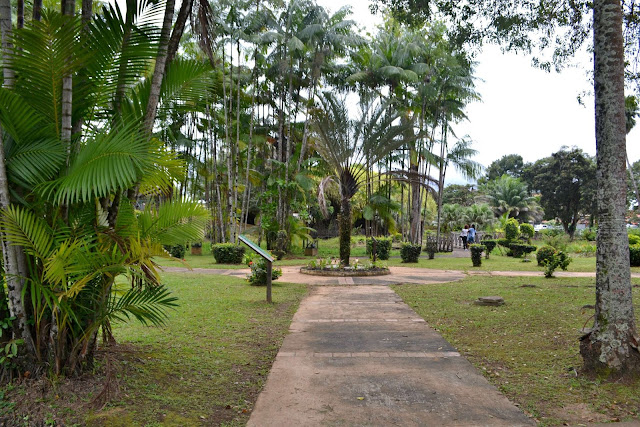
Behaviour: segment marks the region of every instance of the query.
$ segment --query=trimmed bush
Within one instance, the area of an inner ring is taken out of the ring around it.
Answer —
[[[389,258],[392,245],[392,238],[387,238],[381,237],[376,239],[377,243],[376,248],[376,255],[378,259],[383,260],[388,260]],[[372,239],[367,239],[367,254],[372,254],[372,247],[373,243]]]
[[[503,238],[497,240],[497,244],[503,247],[508,249],[510,244],[511,244],[511,241],[507,239]]]
[[[560,267],[563,270],[567,270],[568,265],[573,260],[564,252],[560,251],[556,251],[551,258],[547,259],[544,264],[545,268],[545,272],[544,273],[546,278],[551,278],[556,268]]]
[[[486,247],[485,256],[488,260],[490,254],[497,245],[497,240],[487,239],[486,240],[482,240],[482,244]]]
[[[400,252],[403,263],[417,263],[422,249],[421,245],[414,245],[410,243],[403,243],[401,247],[401,251]]]
[[[537,246],[525,244],[514,243],[510,245],[510,248],[513,254],[513,257],[518,258],[522,257],[524,254],[528,254],[535,251]]]
[[[243,246],[236,245],[232,243],[222,243],[218,244],[212,245],[212,252],[215,259],[218,264],[238,264],[242,263],[245,252],[245,247]]]
[[[430,259],[434,259],[435,254],[437,251],[437,243],[434,241],[427,241],[425,248],[426,253],[427,252],[429,260]]]
[[[184,256],[186,251],[186,247],[185,245],[177,244],[179,245],[174,245],[170,246],[165,244],[164,248],[171,256],[175,258],[184,259]]]
[[[632,245],[629,247],[630,251],[630,266],[635,267],[636,267],[640,266],[640,244],[636,244],[638,245]]]
[[[505,238],[510,241],[514,241],[519,238],[520,232],[520,228],[518,220],[514,218],[507,219],[505,226]]]
[[[630,246],[640,244],[640,236],[639,236],[635,234],[629,234],[628,237],[628,241]]]
[[[522,236],[527,238],[527,241],[529,241],[533,238],[535,234],[535,230],[533,226],[532,225],[527,223],[524,223],[520,225],[520,232]]]
[[[550,246],[541,246],[537,251],[536,256],[537,262],[539,266],[543,266],[547,260],[552,258],[556,251],[556,249]]]
[[[472,262],[474,267],[480,267],[481,265],[482,256],[482,252],[486,250],[485,246],[481,244],[471,244],[473,245],[469,245],[471,256]]]

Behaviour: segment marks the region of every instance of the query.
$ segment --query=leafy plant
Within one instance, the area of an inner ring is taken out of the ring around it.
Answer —
[[[539,266],[543,266],[553,255],[556,251],[556,249],[551,246],[543,246],[538,249],[536,254],[537,262]]]
[[[185,245],[179,244],[175,245],[165,245],[164,248],[172,257],[180,259],[184,259],[184,254],[185,256],[186,249]]]
[[[545,244],[554,248],[561,251],[566,251],[568,247],[569,243],[569,238],[566,234],[562,233],[558,234],[552,233],[554,234],[546,234],[543,239]]]
[[[640,266],[640,244],[635,244],[637,245],[630,245],[629,249],[630,251],[630,266],[635,267],[636,267]]]
[[[244,246],[237,245],[232,243],[221,243],[219,244],[212,245],[212,252],[215,259],[217,263],[222,264],[239,264],[243,262],[243,258],[246,250]]]
[[[474,267],[480,267],[482,262],[482,252],[486,250],[485,246],[481,244],[471,244],[473,245],[469,245],[471,256],[472,262]]]
[[[482,239],[482,244],[486,247],[485,256],[488,260],[489,259],[489,255],[497,245],[497,241],[496,240],[488,239]]]
[[[505,238],[510,242],[517,240],[520,235],[520,228],[518,220],[514,218],[511,218],[506,221],[505,228]]]
[[[569,264],[572,260],[565,252],[560,251],[556,251],[552,256],[544,261],[545,271],[544,273],[546,278],[552,278],[555,270],[559,267],[563,270],[566,271]]]
[[[380,237],[376,239],[377,243],[376,244],[376,255],[378,259],[383,260],[389,260],[390,253],[392,246],[392,239],[390,238]],[[372,254],[373,243],[373,239],[367,239],[367,254]]]
[[[264,258],[260,257],[248,263],[251,269],[251,273],[247,277],[248,282],[252,285],[259,286],[267,284],[267,262]],[[282,270],[279,268],[272,268],[272,273],[271,277],[272,281],[278,279],[282,274]]]
[[[533,238],[535,234],[535,230],[533,226],[532,225],[527,223],[522,223],[524,224],[520,224],[520,232],[523,237],[526,237],[528,242],[530,242],[532,238]]]
[[[427,252],[429,260],[430,259],[434,259],[435,255],[437,251],[437,245],[436,241],[427,241],[425,248],[426,253]]]
[[[523,255],[528,254],[535,251],[537,246],[524,244],[516,243],[512,243],[510,246],[511,252],[512,250],[513,257],[518,258],[522,257]]]
[[[407,263],[417,263],[421,252],[421,245],[416,245],[406,242],[401,245],[401,254],[402,262]]]
[[[596,241],[597,235],[597,229],[593,228],[588,228],[584,230],[583,230],[581,234],[582,238],[588,241]]]

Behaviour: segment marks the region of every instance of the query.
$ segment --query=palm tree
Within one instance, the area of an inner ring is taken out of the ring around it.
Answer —
[[[134,188],[152,197],[168,190],[175,179],[179,179],[180,162],[156,139],[150,139],[141,126],[148,101],[149,78],[145,79],[149,58],[153,58],[157,29],[137,21],[136,17],[144,19],[145,9],[136,9],[125,18],[111,5],[84,28],[80,20],[63,17],[59,12],[43,11],[42,21],[29,24],[15,35],[9,65],[17,77],[13,88],[0,90],[0,123],[5,130],[4,151],[7,168],[6,175],[14,198],[3,209],[1,225],[13,247],[23,248],[26,259],[24,301],[11,300],[11,305],[20,303],[36,316],[36,324],[21,331],[18,324],[13,339],[28,339],[19,351],[42,372],[41,365],[52,360],[54,373],[75,373],[91,365],[98,331],[101,327],[108,337],[111,319],[130,316],[155,324],[162,323],[164,310],[173,304],[173,299],[161,285],[152,256],[165,254],[162,245],[201,239],[207,212],[197,203],[180,201],[156,207],[149,202],[142,214],[136,215],[133,202],[119,196]],[[166,108],[178,100],[186,100],[194,94],[184,89],[207,90],[202,73],[176,63],[170,70],[160,93],[160,109]],[[74,150],[69,151],[60,116],[62,80],[74,76],[73,106],[74,122],[84,123],[82,132],[74,137]],[[116,278],[125,276],[132,285],[129,292],[118,289]],[[128,27],[142,42],[137,45],[124,44]],[[127,69],[120,67],[122,55]],[[88,37],[79,37],[86,29]]]
[[[401,124],[394,124],[399,118],[399,114],[392,104],[361,105],[362,110],[359,118],[354,120],[349,118],[349,113],[344,100],[338,98],[326,92],[321,99],[323,109],[313,117],[313,129],[317,138],[315,145],[317,152],[326,162],[332,171],[339,186],[341,201],[339,221],[340,257],[342,265],[349,265],[351,238],[351,199],[365,181],[367,170],[390,152],[405,143],[406,130],[414,125],[412,120],[407,120]]]
[[[477,225],[477,229],[487,226],[489,226],[494,222],[495,218],[494,213],[490,206],[486,204],[475,204],[469,207],[468,207],[465,213],[466,219],[468,223],[472,223]]]
[[[526,184],[519,179],[506,175],[502,175],[499,179],[489,182],[485,189],[486,197],[487,201],[494,211],[496,217],[506,214],[511,218],[525,219],[527,215],[532,214],[539,208],[534,197],[530,196]]]

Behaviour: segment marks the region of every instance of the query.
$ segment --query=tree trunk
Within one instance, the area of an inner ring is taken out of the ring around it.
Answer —
[[[350,262],[351,234],[351,208],[350,199],[343,196],[341,200],[341,210],[338,218],[339,232],[339,249],[341,264],[345,266],[348,266]]]
[[[20,270],[18,260],[21,255],[21,248],[13,245],[6,237],[4,231],[0,229],[0,239],[1,243],[9,309],[11,316],[16,318],[13,325],[13,339],[24,339],[25,353],[31,356],[35,354],[35,349],[27,319],[27,314],[23,303],[22,294],[24,283]],[[9,40],[12,28],[11,17],[11,6],[9,0],[0,0],[0,25],[2,44],[2,50],[4,87],[12,87],[14,75],[9,67],[8,52],[11,46]],[[7,209],[10,204],[9,184],[6,171],[2,131],[0,127],[0,211]]]
[[[183,34],[187,19],[191,11],[193,0],[183,0],[182,4],[172,31],[167,50],[167,57],[165,65],[165,74],[178,49],[179,43]],[[90,0],[82,0],[86,2]]]
[[[165,10],[163,24],[161,31],[160,40],[154,71],[152,78],[149,96],[143,124],[144,130],[147,134],[151,134],[153,130],[153,125],[156,117],[156,113],[160,95],[161,86],[164,75],[168,54],[168,48],[170,37],[175,5],[175,0],[166,0]]]
[[[595,0],[594,5],[594,73],[597,167],[597,195],[599,222],[597,242],[596,289],[595,323],[591,332],[582,337],[580,347],[585,369],[614,377],[640,373],[640,354],[638,350],[638,339],[634,317],[630,276],[628,240],[625,224],[626,200],[626,173],[625,166],[626,146],[625,135],[624,64],[621,6],[619,0]]]
[[[32,19],[35,21],[40,21],[41,19],[42,0],[34,0],[33,5],[33,10]]]

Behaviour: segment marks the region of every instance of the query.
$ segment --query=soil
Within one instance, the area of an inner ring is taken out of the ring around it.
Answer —
[[[36,379],[22,379],[4,387],[3,400],[0,400],[0,426],[53,426],[84,425],[85,414],[101,409],[112,399],[118,396],[120,389],[117,379],[120,375],[126,375],[126,370],[141,360],[142,351],[138,348],[125,345],[112,345],[97,351],[94,370],[77,377],[63,378],[53,378],[43,377]]]

